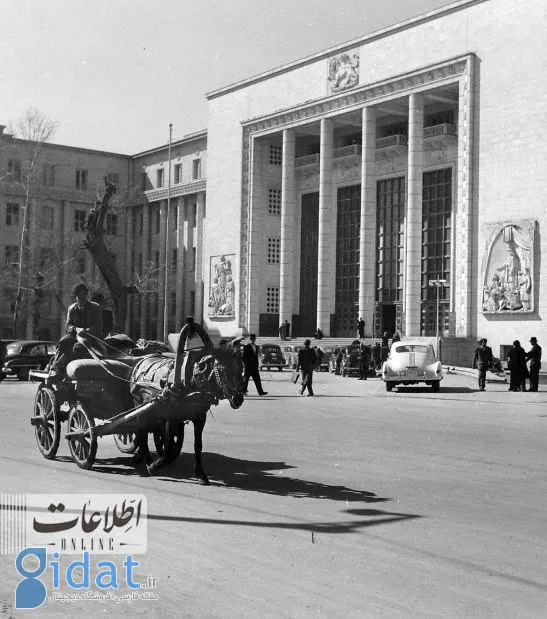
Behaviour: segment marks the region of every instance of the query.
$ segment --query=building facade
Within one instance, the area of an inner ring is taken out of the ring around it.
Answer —
[[[398,329],[405,335],[435,335],[472,344],[479,337],[487,337],[498,351],[518,338],[526,342],[531,334],[545,340],[546,277],[539,264],[547,246],[541,231],[546,216],[542,191],[546,145],[537,138],[534,119],[545,110],[546,90],[539,63],[546,46],[540,26],[545,20],[545,3],[535,0],[525,4],[502,0],[463,1],[210,93],[208,216],[213,225],[204,239],[204,286],[214,298],[214,265],[219,255],[229,255],[237,299],[231,324],[209,309],[204,318],[208,326],[227,334],[236,328],[274,335],[280,322],[288,319],[296,335],[309,335],[317,326],[328,336],[354,335],[358,318],[363,316],[368,336]]]

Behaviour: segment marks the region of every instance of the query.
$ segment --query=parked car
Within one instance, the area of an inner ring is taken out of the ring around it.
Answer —
[[[302,346],[291,345],[287,345],[289,346],[284,346],[283,351],[287,362],[287,366],[291,369],[295,369],[297,365],[298,361],[298,352]]]
[[[323,371],[330,372],[330,360],[335,348],[331,346],[325,346],[327,347],[322,347],[323,353],[321,364],[317,371]]]
[[[340,363],[340,372],[342,376],[358,376],[360,373],[360,344],[354,343],[347,347]],[[366,372],[366,376],[375,376],[376,374],[374,369],[371,364],[372,358],[370,347],[366,347],[369,349],[369,363]]]
[[[341,363],[344,353],[344,349],[338,348],[338,347],[333,349],[332,353],[330,354],[328,366],[329,372],[338,375],[341,373]]]
[[[272,368],[276,368],[281,372],[287,364],[279,345],[275,344],[264,344],[260,346],[259,355],[259,364],[261,369],[269,370]]]
[[[434,392],[439,392],[440,382],[443,378],[441,361],[437,359],[433,346],[429,340],[422,340],[418,337],[406,340],[402,340],[392,344],[388,358],[382,366],[382,378],[386,385],[386,391],[390,391],[397,385],[408,385],[422,383],[431,386]]]
[[[28,379],[30,369],[44,369],[55,352],[56,343],[48,341],[32,340],[19,340],[7,344],[6,349],[6,355],[1,370],[3,376],[15,376],[22,381]]]

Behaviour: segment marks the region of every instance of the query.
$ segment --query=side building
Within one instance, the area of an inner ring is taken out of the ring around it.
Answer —
[[[543,0],[518,3],[507,0],[461,0],[440,9],[209,93],[209,161],[208,216],[216,224],[208,229],[204,240],[205,322],[209,328],[228,335],[239,329],[274,336],[280,323],[288,319],[296,336],[309,335],[318,327],[329,336],[354,336],[359,316],[365,319],[367,337],[400,330],[404,335],[441,335],[452,360],[468,363],[478,337],[487,337],[502,358],[514,338],[526,343],[532,334],[546,341],[547,280],[540,256],[547,254],[545,202],[542,192],[547,144],[537,135],[535,119],[544,115],[547,99],[540,61],[547,50],[541,25],[546,17]]]

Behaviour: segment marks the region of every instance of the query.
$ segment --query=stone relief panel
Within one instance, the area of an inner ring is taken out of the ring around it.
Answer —
[[[235,303],[236,285],[232,268],[235,258],[235,254],[226,254],[228,255],[210,256],[210,285],[208,305],[208,315],[211,320],[222,321],[235,320]]]
[[[359,83],[359,68],[360,62],[359,51],[353,51],[339,54],[328,60],[328,92],[331,94],[339,92],[358,85]]]
[[[503,223],[490,226],[490,234],[483,266],[482,312],[486,314],[502,314],[518,312],[534,312],[534,251],[536,220],[523,220],[512,223]]]

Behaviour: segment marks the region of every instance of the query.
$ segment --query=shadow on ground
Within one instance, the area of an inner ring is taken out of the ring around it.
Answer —
[[[310,539],[311,543],[315,543],[314,535],[321,533],[351,533],[367,527],[404,521],[422,517],[418,515],[400,513],[371,509],[357,509],[355,510],[344,510],[343,513],[359,517],[348,520],[341,520],[333,522],[309,522],[303,523],[299,522],[277,521],[272,522],[243,520],[234,520],[219,518],[202,518],[168,515],[148,514],[147,518],[151,520],[168,521],[214,525],[225,525],[281,529],[303,531],[309,531],[311,535]]]

